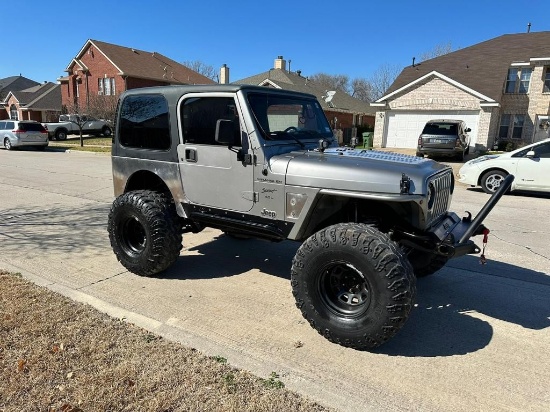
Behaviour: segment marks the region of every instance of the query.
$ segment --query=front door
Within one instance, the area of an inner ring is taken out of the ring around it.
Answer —
[[[253,166],[243,161],[244,154],[252,153],[243,124],[241,111],[233,94],[221,93],[201,94],[187,94],[179,105],[180,144],[178,146],[178,154],[182,182],[185,196],[193,204],[220,209],[245,212],[253,207]],[[219,119],[232,120],[234,127],[234,144],[231,146],[220,144],[215,141],[216,124]]]
[[[516,184],[517,188],[550,192],[550,183],[549,179],[550,173],[550,142],[537,145],[532,149],[535,153],[535,157],[524,157],[519,159],[516,174],[516,179],[519,178],[519,180]]]

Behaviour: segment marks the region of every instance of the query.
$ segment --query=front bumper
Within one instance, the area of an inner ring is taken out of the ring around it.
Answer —
[[[455,213],[449,212],[431,229],[429,233],[420,235],[403,232],[396,232],[399,242],[404,245],[425,252],[438,254],[450,258],[457,257],[468,254],[478,253],[482,250],[469,238],[482,233],[487,229],[482,223],[487,216],[502,196],[510,187],[514,179],[514,175],[508,175],[501,184],[498,190],[493,194],[482,208],[473,220],[469,211],[467,216],[462,218],[458,217]]]

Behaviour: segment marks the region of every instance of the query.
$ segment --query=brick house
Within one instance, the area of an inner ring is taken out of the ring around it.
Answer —
[[[357,128],[373,128],[375,120],[374,116],[376,109],[371,107],[368,103],[355,98],[346,93],[338,91],[330,98],[325,88],[302,76],[301,71],[292,72],[286,69],[286,62],[281,55],[274,62],[274,68],[262,73],[233,82],[237,84],[248,84],[285,89],[307,93],[315,95],[319,101],[333,129],[341,130],[343,135],[342,139],[348,140],[356,132]],[[224,66],[222,68],[220,79],[228,78],[224,73]]]
[[[56,117],[61,109],[61,97],[58,85],[53,83],[45,82],[43,84],[19,75],[6,78],[0,79],[0,120],[9,119],[48,121],[51,116]]]
[[[427,120],[438,118],[463,119],[471,130],[471,147],[482,150],[493,147],[496,143],[520,146],[548,137],[548,123],[550,111],[550,31],[505,35],[416,64],[404,68],[384,96],[370,105],[377,109],[374,139],[374,145],[380,147],[415,148],[423,126]]]
[[[71,61],[66,68],[67,76],[57,79],[61,84],[63,106],[84,108],[89,107],[93,100],[101,96],[115,100],[115,96],[126,90],[135,88],[176,84],[211,84],[216,82],[178,63],[159,53],[140,50],[89,39]]]
[[[56,121],[61,113],[61,94],[60,85],[50,82],[45,82],[23,90],[9,92],[5,99],[5,105],[6,109],[9,113],[9,118],[16,120],[32,120],[41,122]]]

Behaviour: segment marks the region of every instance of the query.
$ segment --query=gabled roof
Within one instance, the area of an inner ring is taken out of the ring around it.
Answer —
[[[489,98],[488,102],[494,101],[500,102],[508,70],[513,63],[524,62],[529,63],[531,59],[544,58],[550,59],[550,31],[538,32],[505,35],[416,64],[412,66],[405,67],[383,97],[377,101],[382,101],[398,90],[404,90],[421,78],[430,74],[441,75],[456,82],[465,90],[469,89]]]
[[[90,39],[85,44],[78,54],[70,63],[67,67],[66,71],[71,71],[71,69],[76,63],[82,68],[87,69],[80,59],[91,47],[94,52],[102,53],[119,71],[120,75],[138,78],[154,80],[176,84],[211,84],[215,82],[183,65],[174,61],[159,53],[140,50],[133,48],[125,47]]]
[[[324,110],[328,110],[344,112],[349,112],[361,114],[369,114],[374,115],[376,110],[370,107],[369,103],[355,98],[344,92],[337,91],[330,104],[325,101],[327,90],[322,86],[296,73],[281,69],[272,69],[270,70],[232,83],[236,84],[248,84],[279,88],[312,94],[316,96]]]
[[[6,100],[4,99],[10,91],[16,91],[26,89],[33,86],[41,84],[25,77],[21,76],[13,76],[1,79],[0,80],[0,100]]]
[[[37,85],[27,89],[18,91],[11,91],[6,98],[6,101],[10,96],[14,96],[19,103],[20,107],[28,109],[41,110],[61,111],[61,86],[58,84],[49,82]]]

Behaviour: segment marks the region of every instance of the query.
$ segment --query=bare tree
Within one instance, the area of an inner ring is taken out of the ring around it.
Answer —
[[[181,64],[200,74],[212,80],[217,81],[218,79],[218,74],[216,69],[212,66],[204,63],[198,60],[193,61],[186,61]]]
[[[79,129],[80,145],[83,148],[83,131],[85,124],[93,118],[104,119],[112,124],[114,120],[116,111],[117,100],[117,96],[109,96],[99,95],[97,96],[90,96],[87,107],[83,107],[76,104],[64,105],[61,112],[68,115],[68,121],[76,125]]]
[[[421,62],[450,53],[454,51],[451,42],[447,42],[449,43],[444,43],[436,45],[433,49],[423,53],[420,55],[419,60]]]
[[[371,83],[368,79],[362,78],[356,78],[351,81],[352,96],[360,100],[367,102],[371,102],[373,99],[373,87]]]
[[[382,65],[374,72],[369,81],[372,88],[372,101],[376,100],[383,96],[388,89],[395,80],[399,74],[401,70],[399,66],[387,63]]]
[[[350,94],[349,77],[346,75],[332,75],[324,73],[319,73],[311,76],[308,78],[318,85],[322,86],[327,90],[341,91]]]

